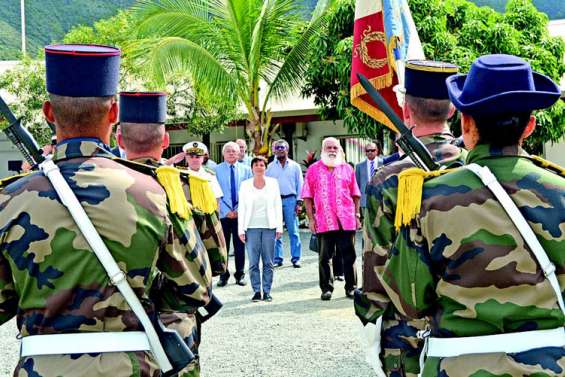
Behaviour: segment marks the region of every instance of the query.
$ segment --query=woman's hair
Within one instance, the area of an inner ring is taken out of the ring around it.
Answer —
[[[266,168],[268,163],[266,158],[262,156],[255,156],[251,161],[251,167],[252,167],[259,162],[263,162],[264,165]]]
[[[524,113],[506,114],[494,116],[482,117],[473,116],[479,135],[479,144],[489,144],[497,147],[501,147],[513,145],[517,145],[530,119],[531,112],[522,112]]]

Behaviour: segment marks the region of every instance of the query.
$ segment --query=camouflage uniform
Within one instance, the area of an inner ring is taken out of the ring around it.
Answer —
[[[405,315],[412,318],[429,316],[431,336],[441,338],[476,336],[564,327],[565,319],[559,307],[553,290],[532,253],[500,204],[487,187],[470,170],[458,170],[427,181],[424,185],[420,215],[409,225],[402,228],[391,252],[381,280],[395,305]],[[487,145],[478,145],[468,155],[467,162],[489,167],[529,223],[549,258],[556,265],[556,274],[563,290],[565,283],[565,178],[539,166],[519,147],[492,148]],[[446,358],[428,357],[425,363],[423,376],[565,376],[565,347],[545,347],[517,353],[485,353]]]
[[[425,321],[420,319],[408,320],[399,314],[390,301],[381,283],[382,273],[396,235],[394,224],[398,184],[398,176],[402,171],[415,166],[407,157],[380,168],[367,187],[367,205],[364,224],[363,282],[362,295],[357,294],[355,300],[356,313],[362,321],[375,323],[379,316],[383,316],[381,344],[381,357],[385,373],[390,376],[416,376],[419,372],[418,358],[423,345],[416,337],[416,332],[424,328]],[[458,165],[463,164],[466,152],[453,144],[455,140],[452,135],[446,133],[426,136],[420,138],[432,155],[435,161],[445,166]]]
[[[176,330],[194,354],[195,358],[187,367],[178,373],[178,377],[196,377],[200,375],[201,366],[198,352],[201,336],[201,324],[196,313],[196,307],[185,307],[183,312],[175,312],[166,302],[162,302],[160,306],[162,308],[160,317],[164,325],[169,328]],[[198,232],[210,259],[212,277],[226,271],[221,269],[223,259],[227,260],[227,251],[222,229],[217,214],[206,214],[192,206],[192,217],[190,226],[195,228]],[[161,166],[160,162],[151,158],[142,158],[131,161],[153,167],[157,167]],[[188,176],[183,176],[183,189],[188,200],[190,203],[190,191],[188,188]],[[217,224],[217,228],[212,228],[213,224]],[[157,291],[154,297],[160,297]],[[166,287],[160,287],[159,292]],[[211,262],[213,257],[215,262]]]
[[[84,239],[67,210],[59,200],[48,179],[42,173],[33,173],[10,184],[0,191],[0,324],[17,315],[17,325],[22,336],[60,333],[114,331],[143,331],[139,321],[115,286],[111,285],[103,267]],[[183,219],[169,213],[165,191],[156,180],[114,161],[106,146],[96,139],[71,139],[57,147],[53,158],[118,264],[126,272],[128,282],[144,303],[149,314],[161,308],[148,300],[150,290],[158,271],[170,289],[163,293],[163,299],[176,310],[204,305],[209,302],[212,278],[204,247],[197,233]],[[21,358],[14,372],[14,376],[157,376],[161,373],[150,352],[114,352],[116,353],[37,356]]]

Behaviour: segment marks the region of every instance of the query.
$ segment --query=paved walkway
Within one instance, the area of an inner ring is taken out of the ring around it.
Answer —
[[[203,377],[347,377],[368,377],[373,375],[361,356],[358,335],[359,320],[354,316],[352,301],[345,297],[343,282],[337,282],[332,301],[322,302],[318,285],[317,254],[307,250],[309,234],[305,231],[302,235],[303,243],[303,269],[294,269],[287,258],[283,267],[276,269],[272,292],[273,303],[252,303],[250,299],[252,295],[250,285],[243,287],[235,285],[232,277],[227,287],[213,289],[224,303],[224,307],[219,314],[204,324],[201,351]],[[17,347],[15,322],[11,321],[0,328],[0,376],[9,376],[17,359]],[[233,257],[229,262],[233,267]],[[358,257],[358,267],[361,261]]]

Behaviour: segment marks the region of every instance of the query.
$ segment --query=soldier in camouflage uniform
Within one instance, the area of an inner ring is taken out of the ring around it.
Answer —
[[[169,146],[169,135],[165,130],[166,110],[166,94],[161,92],[121,92],[120,97],[120,124],[116,135],[119,146],[125,153],[128,160],[154,168],[162,167],[161,160],[162,152]],[[198,349],[200,342],[200,323],[197,313],[197,307],[191,307],[185,306],[181,312],[174,310],[174,306],[170,305],[166,302],[162,302],[160,316],[164,324],[169,328],[177,330],[196,357],[188,366],[179,373],[179,377],[194,377],[200,375],[200,367]],[[195,221],[195,207],[192,206],[190,217],[187,221],[192,229],[199,231]],[[161,296],[161,292],[166,286],[155,289],[155,301]],[[190,191],[188,187],[188,180],[184,176],[183,194]],[[205,188],[211,190],[204,180]],[[149,169],[149,174],[153,174],[153,169]],[[210,268],[204,264],[202,268]],[[198,217],[203,215],[200,211]]]
[[[114,161],[107,144],[118,113],[115,97],[119,73],[120,50],[111,47],[75,45],[46,46],[47,89],[50,99],[43,105],[47,120],[56,124],[58,142],[53,158],[114,258],[126,274],[127,280],[150,314],[160,310],[159,303],[151,302],[148,295],[158,272],[169,289],[162,298],[175,308],[206,305],[210,301],[211,275],[205,250],[195,230],[187,225],[184,213],[167,201],[165,189],[157,180]],[[78,344],[72,340],[74,333],[92,334],[98,332],[110,333],[116,340],[129,331],[143,331],[138,319],[110,279],[46,177],[39,171],[12,182],[0,190],[0,324],[17,315],[17,323],[22,338],[22,352],[35,335],[64,334],[72,339],[54,343],[20,359],[14,372],[14,376],[160,376],[160,371],[151,352],[145,349],[106,353],[73,353],[76,346],[89,347],[90,342]],[[57,349],[60,353],[44,355]]]
[[[381,281],[381,274],[392,246],[396,233],[394,222],[398,184],[398,175],[403,171],[416,165],[405,155],[401,160],[388,164],[377,171],[366,189],[367,199],[364,226],[363,281],[362,292],[356,292],[355,303],[356,313],[363,323],[376,323],[382,315],[381,357],[384,372],[390,376],[415,376],[419,373],[418,358],[423,344],[416,337],[416,332],[424,327],[425,322],[420,319],[408,321],[395,310],[384,290]],[[406,65],[404,116],[406,123],[432,154],[435,161],[444,166],[461,165],[464,160],[464,150],[453,145],[454,137],[450,134],[447,122],[454,110],[449,101],[445,79],[450,75],[457,72],[457,67],[447,63],[428,61],[408,61]]]
[[[551,276],[551,268],[542,270],[531,249],[497,199],[475,174],[465,167],[425,182],[422,195],[413,195],[412,201],[421,197],[421,208],[415,211],[415,219],[405,221],[391,251],[391,255],[382,275],[385,288],[397,308],[409,318],[429,317],[431,334],[423,376],[565,376],[565,350],[564,315],[557,301],[565,286],[565,182],[563,169],[527,154],[520,146],[535,128],[535,118],[531,116],[531,110],[548,107],[559,99],[560,90],[549,78],[532,71],[528,63],[518,57],[506,55],[489,55],[481,57],[474,62],[468,75],[456,75],[448,78],[448,90],[453,103],[462,113],[462,128],[465,144],[470,150],[466,163],[489,168],[516,205],[555,268],[561,288],[555,279],[557,296],[544,272]],[[405,172],[400,184],[420,175],[422,171]]]

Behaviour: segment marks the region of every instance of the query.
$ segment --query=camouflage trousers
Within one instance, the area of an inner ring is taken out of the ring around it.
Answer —
[[[200,377],[200,364],[198,350],[200,342],[200,324],[195,314],[189,313],[184,313],[173,312],[169,313],[160,313],[160,319],[167,328],[176,330],[184,340],[187,345],[193,353],[195,357],[193,361],[177,374],[178,377]]]
[[[423,345],[423,341],[416,336],[417,332],[425,328],[426,320],[412,320],[408,321],[393,319],[383,319],[381,342],[381,359],[385,373],[390,377],[417,377],[420,371],[419,364],[419,358]]]

